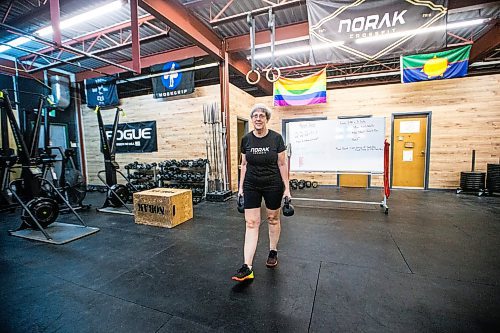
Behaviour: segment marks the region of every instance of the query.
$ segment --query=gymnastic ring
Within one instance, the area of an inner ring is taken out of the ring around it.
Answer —
[[[279,68],[275,67],[266,70],[266,79],[270,82],[276,82],[281,76],[281,72]],[[277,74],[276,76],[274,75],[273,70],[276,70]],[[269,78],[269,73],[272,73],[272,79]]]
[[[247,83],[254,85],[258,83],[260,80],[260,74],[257,70],[253,69],[249,71],[248,71],[246,75],[246,79]],[[254,71],[257,75],[257,79],[255,81],[251,81],[250,78],[250,76]]]

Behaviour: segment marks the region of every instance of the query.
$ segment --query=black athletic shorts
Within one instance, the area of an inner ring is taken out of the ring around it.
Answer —
[[[268,209],[272,210],[276,210],[280,208],[282,199],[285,190],[254,190],[244,189],[244,208],[246,209],[261,208],[262,198],[264,198],[265,204]]]

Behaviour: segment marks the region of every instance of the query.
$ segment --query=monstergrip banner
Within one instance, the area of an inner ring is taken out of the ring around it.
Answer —
[[[103,107],[110,106],[115,106],[119,104],[119,101],[116,84],[116,79],[113,77],[103,77],[101,78],[87,79],[85,81],[87,100],[88,107],[93,108],[97,106]]]
[[[312,64],[363,62],[399,56],[403,54],[412,54],[438,50],[446,46],[446,34],[447,0],[348,0],[329,1],[315,0],[307,0],[310,41],[311,49],[310,60]]]
[[[156,121],[146,121],[144,122],[124,123],[118,124],[116,136],[116,153],[141,153],[154,152],[158,151],[157,144],[157,140]],[[105,125],[105,129],[108,140],[111,140],[112,132],[112,125]]]
[[[153,77],[152,80],[154,98],[165,98],[193,93],[194,91],[194,71],[190,70],[191,71],[178,72],[178,70],[192,67],[194,64],[194,58],[190,58],[182,61],[171,61],[164,64],[155,65],[151,67],[151,74],[163,73],[162,75]]]

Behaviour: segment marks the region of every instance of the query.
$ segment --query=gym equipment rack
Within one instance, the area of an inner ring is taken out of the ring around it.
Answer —
[[[158,170],[156,162],[150,163],[141,163],[137,161],[123,166],[127,171],[127,176],[133,186],[134,185],[139,191],[146,190],[158,187]]]
[[[196,204],[202,201],[206,196],[208,184],[208,179],[209,167],[208,161],[200,158],[195,160],[168,160],[159,163],[160,170],[159,173],[159,186],[164,187],[184,189],[192,189],[193,204]]]

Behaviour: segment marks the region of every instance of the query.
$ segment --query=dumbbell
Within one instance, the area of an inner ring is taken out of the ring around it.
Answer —
[[[289,197],[285,197],[284,200],[282,211],[283,211],[283,215],[289,217],[294,215],[294,208],[292,204],[291,205],[291,200]]]
[[[237,204],[237,208],[239,213],[244,213],[245,209],[244,208],[244,197],[242,196],[238,196]]]

